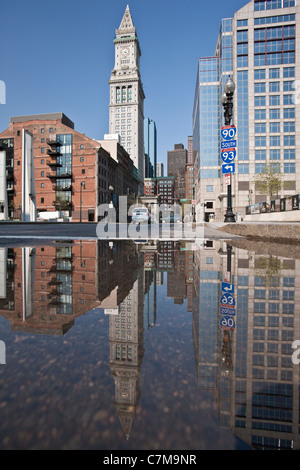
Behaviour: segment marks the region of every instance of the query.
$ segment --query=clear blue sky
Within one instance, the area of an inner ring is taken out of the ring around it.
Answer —
[[[167,151],[173,149],[175,143],[182,143],[187,147],[187,136],[192,134],[192,116],[198,57],[214,55],[221,19],[233,16],[234,12],[246,4],[248,0],[150,0],[25,0],[2,0],[0,8],[1,26],[1,58],[0,79],[6,83],[6,104],[0,104],[0,132],[7,128],[11,116],[57,112],[64,112],[75,124],[75,129],[91,138],[100,139],[108,132],[109,80],[114,64],[114,43],[115,31],[119,26],[128,3],[141,47],[141,76],[145,92],[144,115],[156,122],[158,137],[158,161],[166,162]]]

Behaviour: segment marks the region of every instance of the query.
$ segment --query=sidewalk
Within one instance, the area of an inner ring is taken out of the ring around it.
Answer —
[[[249,239],[281,243],[296,244],[300,243],[300,223],[296,222],[239,222],[233,223],[211,222],[204,225],[217,230],[235,235],[238,235]]]

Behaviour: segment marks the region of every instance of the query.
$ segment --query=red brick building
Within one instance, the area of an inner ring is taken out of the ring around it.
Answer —
[[[117,197],[127,193],[129,187],[131,193],[138,192],[138,182],[134,165],[126,151],[121,147],[117,157],[113,158],[102,146],[99,142],[74,129],[74,123],[62,113],[53,113],[36,115],[13,117],[10,121],[8,129],[0,134],[0,147],[8,153],[6,161],[9,213],[10,218],[20,219],[22,208],[22,135],[23,129],[32,134],[33,138],[33,152],[36,208],[38,212],[59,210],[63,216],[72,221],[97,221],[97,208],[99,204],[108,202],[113,199],[117,202]],[[127,187],[124,193],[124,183]]]

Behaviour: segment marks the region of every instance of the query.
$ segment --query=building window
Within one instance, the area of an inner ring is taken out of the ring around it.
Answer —
[[[239,174],[249,174],[249,164],[243,163],[244,164],[239,164],[238,167]]]
[[[41,188],[44,188],[44,183],[41,183]]]
[[[41,198],[41,203],[44,203],[44,198]]]
[[[269,91],[270,93],[275,92],[279,92],[280,90],[280,82],[270,82],[269,85]]]
[[[270,146],[280,146],[280,136],[270,136]]]
[[[264,173],[266,170],[266,164],[256,163],[255,166],[255,173],[257,174]]]
[[[284,149],[284,159],[287,160],[294,160],[295,158],[295,149]]]
[[[53,132],[53,128],[49,128],[49,132],[52,133]]]
[[[280,149],[270,149],[270,160],[280,160]]]
[[[44,147],[41,148],[41,153],[44,153]]]
[[[273,108],[275,109],[270,109],[269,112],[269,116],[270,120],[276,119],[280,119],[280,109],[276,108],[278,109]]]
[[[295,163],[284,163],[284,173],[287,174],[291,173],[295,173]]]
[[[270,133],[279,133],[280,131],[280,122],[270,122]]]
[[[84,161],[84,157],[80,157],[80,162],[83,162]]]
[[[84,149],[84,145],[82,143],[80,146],[80,149]]]
[[[82,169],[82,174],[85,174],[85,169]]]
[[[41,164],[44,164],[44,159],[41,159]]]
[[[44,171],[41,171],[41,177],[44,177]]]
[[[266,150],[256,150],[255,153],[255,160],[266,160]]]
[[[41,133],[44,133],[45,131],[45,129],[43,128],[41,128]]]
[[[213,185],[207,185],[206,187],[206,191],[209,192],[213,192]]]

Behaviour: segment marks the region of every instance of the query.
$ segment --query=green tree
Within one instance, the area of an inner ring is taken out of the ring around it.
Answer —
[[[271,198],[276,195],[277,197],[283,189],[289,189],[291,182],[283,180],[284,176],[281,170],[279,165],[274,165],[266,164],[264,171],[256,175],[252,180],[255,185],[255,189],[261,194],[263,194]]]

